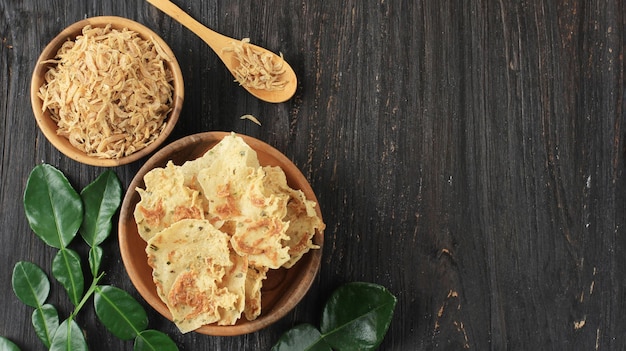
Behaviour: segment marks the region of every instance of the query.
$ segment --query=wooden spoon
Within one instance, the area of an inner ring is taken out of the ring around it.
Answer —
[[[233,42],[239,41],[216,32],[204,26],[169,0],[148,0],[146,1],[167,14],[197,35],[213,49],[213,50],[224,63],[231,73],[235,76],[235,70],[240,64],[233,51],[223,49],[232,47]],[[266,102],[277,103],[283,102],[291,98],[294,94],[297,87],[297,78],[291,66],[285,61],[283,61],[283,68],[286,70],[277,78],[281,81],[287,82],[283,89],[272,90],[257,89],[241,85],[254,96]],[[254,50],[266,52],[274,56],[273,62],[278,62],[283,59],[267,49],[251,44],[246,44],[251,46]]]

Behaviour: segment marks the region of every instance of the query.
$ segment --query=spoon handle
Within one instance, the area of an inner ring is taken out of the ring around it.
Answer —
[[[180,23],[194,33],[210,46],[220,58],[223,58],[222,53],[222,49],[227,46],[231,45],[233,39],[216,32],[208,28],[196,20],[175,4],[168,0],[145,0]]]

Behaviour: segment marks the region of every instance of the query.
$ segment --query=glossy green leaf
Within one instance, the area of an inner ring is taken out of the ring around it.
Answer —
[[[5,351],[20,351],[20,349],[17,345],[7,338],[0,336],[0,350]]]
[[[322,336],[318,330],[313,326],[309,324],[302,324],[295,327],[283,334],[277,343],[272,347],[271,351],[300,351],[304,350],[311,351],[332,351],[331,347],[324,341]]]
[[[148,323],[147,314],[141,305],[130,295],[126,292],[118,288],[111,286],[100,286],[96,288],[94,300],[94,305],[96,314],[100,320],[110,332],[120,339],[125,340],[130,340],[146,329]]]
[[[379,285],[361,282],[355,282],[346,284],[338,288],[330,298],[324,308],[320,328],[325,340],[336,350],[372,350],[377,348],[382,341],[389,327],[397,300],[388,290]]]
[[[14,267],[12,278],[12,285],[15,295],[25,304],[31,307],[37,308],[44,304],[49,295],[50,287],[50,283],[46,274],[36,265],[30,262],[20,261]]]
[[[88,258],[90,269],[92,276],[97,276],[99,271],[102,259],[103,253],[103,251],[101,247],[97,246],[94,246],[90,249],[89,254],[89,258]]]
[[[100,175],[96,180],[83,189],[80,195],[82,199],[84,207],[84,218],[79,231],[84,240],[92,247],[101,244],[110,234],[112,227],[112,218],[121,203],[122,195],[122,188],[120,180],[112,170],[107,170]]]
[[[65,176],[51,165],[42,164],[35,167],[29,176],[23,198],[25,213],[31,228],[46,244],[56,248],[66,247],[76,235],[83,219],[83,206],[79,194],[74,190]]]
[[[76,306],[81,300],[84,290],[84,280],[80,258],[80,256],[75,251],[64,248],[58,251],[52,262],[52,273],[56,280],[60,282],[65,289],[71,302]]]
[[[178,351],[178,347],[169,336],[161,332],[154,330],[143,330],[135,339],[133,351]]]
[[[88,351],[88,347],[82,331],[74,320],[65,320],[57,329],[56,333],[54,335],[49,351]]]
[[[39,338],[45,346],[48,349],[51,345],[53,337],[59,325],[58,313],[55,307],[49,304],[46,304],[34,310],[32,316],[32,323],[36,333]]]

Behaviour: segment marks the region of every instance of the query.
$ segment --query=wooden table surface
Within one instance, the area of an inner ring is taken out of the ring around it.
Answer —
[[[48,271],[54,252],[33,235],[25,218],[22,202],[26,179],[35,165],[47,162],[61,170],[78,190],[94,180],[104,169],[75,163],[56,150],[37,128],[29,98],[30,73],[42,48],[65,27],[85,17],[101,15],[123,16],[147,25],[167,40],[182,66],[186,87],[183,113],[169,141],[202,131],[232,131],[257,137],[285,153],[305,173],[318,197],[326,224],[321,272],[306,297],[291,313],[270,328],[239,337],[213,337],[191,333],[182,335],[139,297],[124,270],[115,233],[105,243],[105,282],[127,290],[149,309],[150,327],[168,333],[182,350],[267,350],[294,324],[305,322],[318,325],[321,306],[335,288],[349,281],[364,281],[385,285],[398,299],[395,315],[380,350],[626,350],[626,93],[625,89],[626,3],[621,0],[452,1],[348,0],[302,1],[270,0],[174,1],[203,24],[235,38],[250,37],[252,42],[282,53],[300,77],[296,96],[284,104],[259,102],[234,83],[218,58],[198,37],[142,0],[0,0],[0,282],[0,334],[16,342],[23,350],[43,350],[30,323],[32,309],[17,301],[10,284],[13,265],[20,260],[34,261]],[[92,350],[131,350],[133,343],[119,341],[101,326],[88,307],[78,318]],[[125,189],[145,159],[114,169]],[[67,315],[71,306],[62,292],[53,292],[49,301]],[[247,113],[257,117],[263,126],[239,118]]]

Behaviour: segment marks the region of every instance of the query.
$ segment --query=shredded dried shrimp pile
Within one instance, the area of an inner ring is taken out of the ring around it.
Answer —
[[[249,43],[249,38],[245,38],[238,42],[233,42],[231,46],[223,49],[225,51],[234,53],[236,58],[240,64],[234,71],[236,80],[241,86],[262,90],[272,91],[283,90],[288,82],[279,78],[285,72],[284,61],[281,53],[279,62],[274,62],[272,54],[254,49]]]
[[[47,61],[43,64],[56,64],[47,71],[44,84],[39,88],[39,96],[43,101],[42,109],[50,111],[52,119],[58,124],[58,134],[67,137],[72,145],[94,157],[113,159],[129,155],[145,147],[157,139],[166,126],[166,118],[172,102],[173,87],[171,83],[173,79],[172,73],[166,65],[170,58],[154,40],[144,40],[136,32],[127,29],[119,30],[110,27],[98,28],[86,26],[76,40],[65,42],[59,50],[55,59]]]

